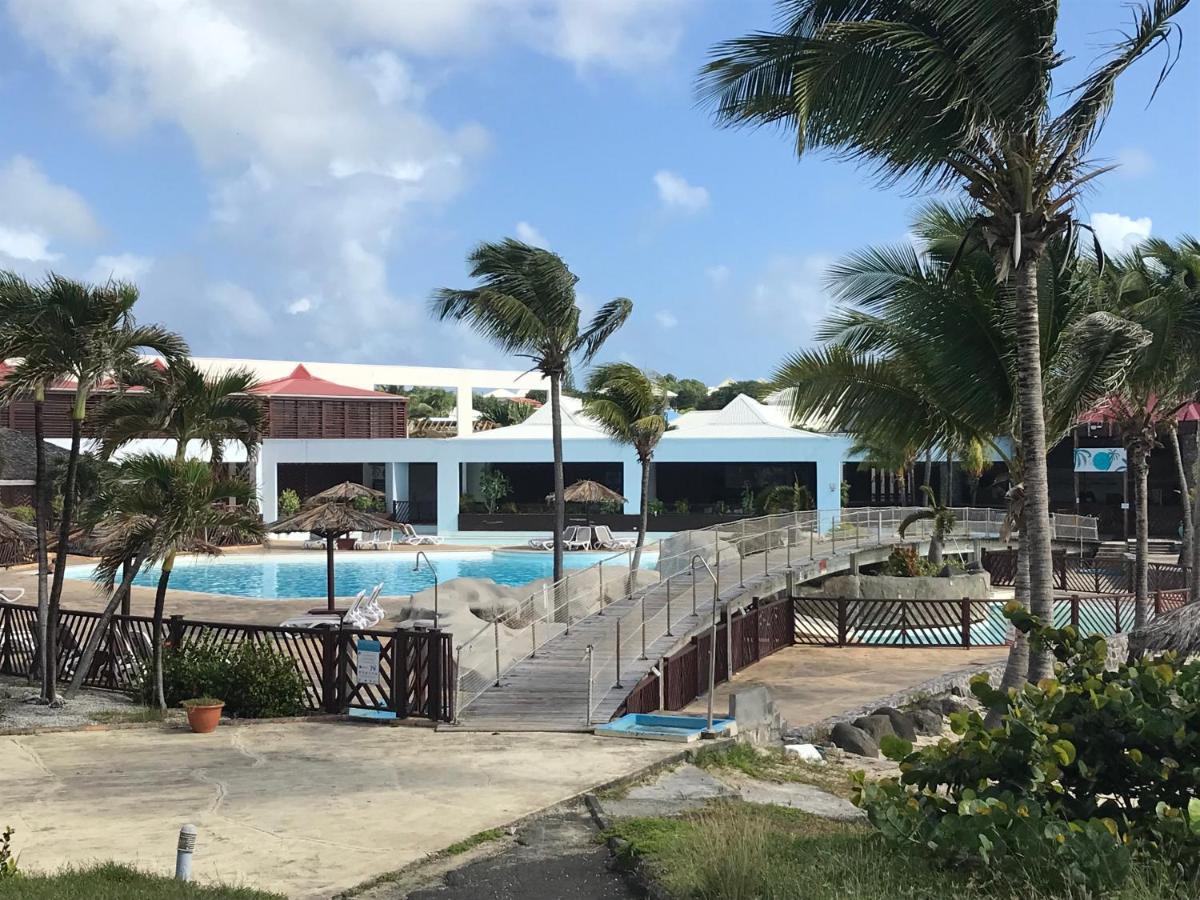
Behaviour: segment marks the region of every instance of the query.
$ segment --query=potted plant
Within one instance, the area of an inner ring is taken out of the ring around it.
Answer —
[[[192,731],[196,733],[204,734],[213,732],[217,727],[224,704],[224,700],[208,697],[183,700],[181,705],[185,708],[189,725]]]

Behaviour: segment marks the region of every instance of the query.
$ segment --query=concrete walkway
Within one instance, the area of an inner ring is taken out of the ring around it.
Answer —
[[[1006,647],[968,650],[945,648],[832,647],[828,648],[799,645],[785,648],[736,674],[732,683],[717,685],[713,708],[722,715],[727,709],[729,693],[759,685],[767,685],[784,720],[791,726],[808,724],[836,715],[951,671],[1003,661],[1008,656]],[[704,715],[708,698],[703,695],[686,708],[688,713]]]
[[[218,879],[279,891],[293,897],[326,897],[484,830],[505,824],[678,752],[678,746],[653,742],[603,740],[584,735],[444,733],[422,728],[398,728],[328,722],[223,726],[211,736],[198,736],[177,728],[148,728],[3,737],[0,741],[0,824],[13,826],[22,869],[43,870],[92,859],[114,859],[168,874],[172,869],[179,825],[191,821],[200,831],[194,867],[198,879]]]

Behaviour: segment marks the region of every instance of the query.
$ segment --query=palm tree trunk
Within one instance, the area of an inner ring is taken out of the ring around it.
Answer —
[[[1027,636],[1022,632],[1016,631],[999,688],[1001,691],[1018,690],[1024,685],[1029,667],[1029,645]],[[1019,543],[1017,551],[1017,563],[1014,581],[1014,601],[1023,608],[1028,608],[1028,558],[1023,549],[1023,545]],[[990,710],[985,719],[986,728],[995,728],[999,723],[1002,714]]]
[[[927,449],[925,457],[922,486],[928,486],[931,484],[932,470],[932,451]],[[932,505],[932,500],[926,499],[927,505]]]
[[[641,476],[640,529],[638,534],[632,559],[631,569],[634,574],[638,571],[648,528],[649,506],[649,492],[651,468],[651,458],[641,459]],[[636,579],[632,579],[631,590],[636,586]]]
[[[1018,392],[1023,453],[1024,514],[1021,532],[1021,542],[1027,554],[1029,569],[1029,600],[1031,612],[1047,623],[1052,621],[1053,595],[1052,541],[1050,521],[1039,319],[1037,292],[1038,253],[1028,246],[1014,279],[1018,360]],[[1031,655],[1028,679],[1036,683],[1052,671],[1052,658],[1045,652]]]
[[[40,696],[43,701],[50,702],[55,697],[55,671],[49,666],[48,638],[49,630],[48,555],[49,499],[44,442],[44,391],[39,387],[34,398],[35,483],[34,488],[37,578],[37,661],[39,670]]]
[[[56,699],[55,675],[57,671],[57,636],[61,595],[64,581],[71,523],[74,512],[74,494],[82,434],[83,416],[78,405],[73,412],[71,442],[63,488],[63,500],[54,571],[48,604],[47,624],[46,665],[50,675],[49,700],[53,703]]]
[[[163,626],[166,592],[173,568],[174,554],[170,552],[163,562],[160,577],[158,581],[155,598],[152,623],[152,668],[154,680],[155,701],[161,709],[166,710],[166,704],[163,683]]]
[[[1194,535],[1190,549],[1191,553],[1189,561],[1190,567],[1188,582],[1188,602],[1200,602],[1200,540]],[[1193,483],[1195,487],[1195,495],[1192,501],[1192,517],[1193,523],[1200,522],[1200,422],[1196,422],[1196,453],[1193,463]]]
[[[141,567],[142,561],[141,557],[136,557],[128,573],[111,594],[98,622],[91,633],[78,661],[70,683],[65,693],[65,700],[71,700],[76,695],[93,663],[96,652],[102,639],[107,632],[114,613],[122,598],[130,589],[132,583]]]
[[[561,373],[550,374],[551,391],[552,439],[554,493],[553,556],[553,579],[555,583],[562,581],[564,568],[562,543],[565,524],[565,513],[562,429],[561,404]],[[556,611],[559,604],[556,599]]]
[[[1194,539],[1194,526],[1191,507],[1191,500],[1186,469],[1182,456],[1177,423],[1172,423],[1167,430],[1168,442],[1170,446],[1175,464],[1179,481],[1182,530],[1181,547],[1179,561],[1181,565],[1188,565],[1191,555],[1191,546]]]
[[[1135,628],[1140,628],[1149,622],[1148,560],[1148,452],[1136,445],[1129,448],[1129,462],[1133,471],[1134,493],[1135,529],[1136,537],[1134,567]]]

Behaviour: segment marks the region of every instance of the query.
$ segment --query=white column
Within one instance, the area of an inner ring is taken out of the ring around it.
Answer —
[[[391,462],[385,464],[385,492],[389,507],[389,511],[394,501],[407,501],[409,497],[409,464],[405,462]]]
[[[264,522],[272,522],[278,518],[277,511],[278,490],[277,485],[277,464],[273,455],[270,451],[268,443],[264,442],[260,449],[256,472],[256,485],[259,497],[260,508]]]
[[[473,389],[469,386],[458,386],[457,391],[457,434],[461,436],[465,435],[470,436],[473,432]]]
[[[636,515],[640,513],[641,503],[641,467],[635,455],[632,459],[626,459],[622,460],[623,472],[623,486],[621,492],[625,497],[624,513]]]
[[[829,528],[834,520],[834,515],[841,507],[841,496],[842,464],[840,455],[831,455],[817,460],[816,483],[817,492],[816,505],[821,514],[822,528]]]
[[[439,461],[437,465],[437,529],[439,533],[458,531],[459,500],[459,463],[451,461]]]

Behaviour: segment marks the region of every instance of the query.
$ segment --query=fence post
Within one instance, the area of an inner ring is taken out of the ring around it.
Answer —
[[[815,532],[815,526],[812,528],[810,528],[810,561],[815,558],[814,550]],[[818,521],[819,524],[819,518]]]
[[[838,646],[846,646],[848,634],[847,611],[848,602],[846,598],[838,598],[836,602],[837,604],[837,634]]]
[[[589,644],[585,651],[588,663],[587,705],[584,720],[585,727],[590,727],[590,720],[593,701],[593,646]]]
[[[599,615],[603,615],[605,603],[605,597],[603,573],[603,559],[597,563],[598,570],[599,588],[598,605]]]
[[[744,548],[745,544],[743,540],[738,543],[739,555],[739,586],[744,587],[744,557],[745,553]]]
[[[500,660],[499,637],[499,628],[498,617],[495,612],[495,605],[493,608],[494,655],[495,665],[495,686],[500,686]]]
[[[462,681],[462,676],[461,655],[462,647],[460,644],[455,651],[455,684],[454,707],[454,714],[453,718],[454,724],[458,724],[458,716],[462,693],[461,689]]]
[[[882,508],[879,512],[877,523],[877,543],[882,546],[883,542],[882,534],[883,518],[883,511]]]
[[[339,712],[337,705],[338,640],[339,636],[338,632],[328,629],[321,629],[322,649],[322,704],[326,713],[335,713]]]
[[[424,633],[421,639],[425,641],[427,646],[428,686],[428,701],[427,716],[432,721],[437,722],[442,720],[442,695],[443,691],[441,666],[442,634],[440,629],[434,628]]]
[[[1161,592],[1157,591],[1153,592],[1154,610],[1155,617],[1162,614]]]
[[[0,672],[11,675],[10,668],[11,649],[13,642],[11,632],[11,609],[6,605],[0,605],[0,648],[2,648],[2,655],[0,655]]]
[[[671,597],[668,582],[668,588],[666,598],[666,636],[673,636],[671,629]]]
[[[337,645],[337,682],[335,693],[338,714],[344,712],[349,702],[349,697],[346,690],[349,677],[349,647],[353,639],[351,632],[339,631]]]
[[[665,697],[666,687],[665,683],[666,677],[666,657],[660,657],[658,664],[659,675],[658,678],[658,692],[659,696],[658,709],[661,711],[665,710]]]
[[[733,653],[733,610],[728,602],[725,609],[726,629],[726,680],[727,682],[732,680],[734,670]]]
[[[393,632],[391,649],[393,654],[392,667],[392,709],[398,719],[405,719],[409,716],[408,703],[408,681],[407,662],[409,657],[408,650],[408,629],[395,628]]]
[[[641,654],[640,659],[644,660],[647,659],[646,652],[646,612],[645,608],[646,596],[645,592],[643,592],[640,603],[641,609]]]
[[[1074,594],[1070,596],[1070,622],[1073,627],[1078,630],[1080,618],[1080,597]]]
[[[536,618],[531,621],[530,627],[531,629],[531,658],[536,658],[537,639],[536,632]]]
[[[616,678],[614,687],[622,689],[621,676],[621,621],[619,617],[615,624],[616,632],[615,654]]]
[[[1119,594],[1114,597],[1115,619],[1115,629],[1114,633],[1117,634],[1121,633],[1121,615],[1120,602],[1121,598]]]
[[[969,649],[971,645],[971,616],[970,599],[965,597],[961,601],[961,636],[963,648]]]

